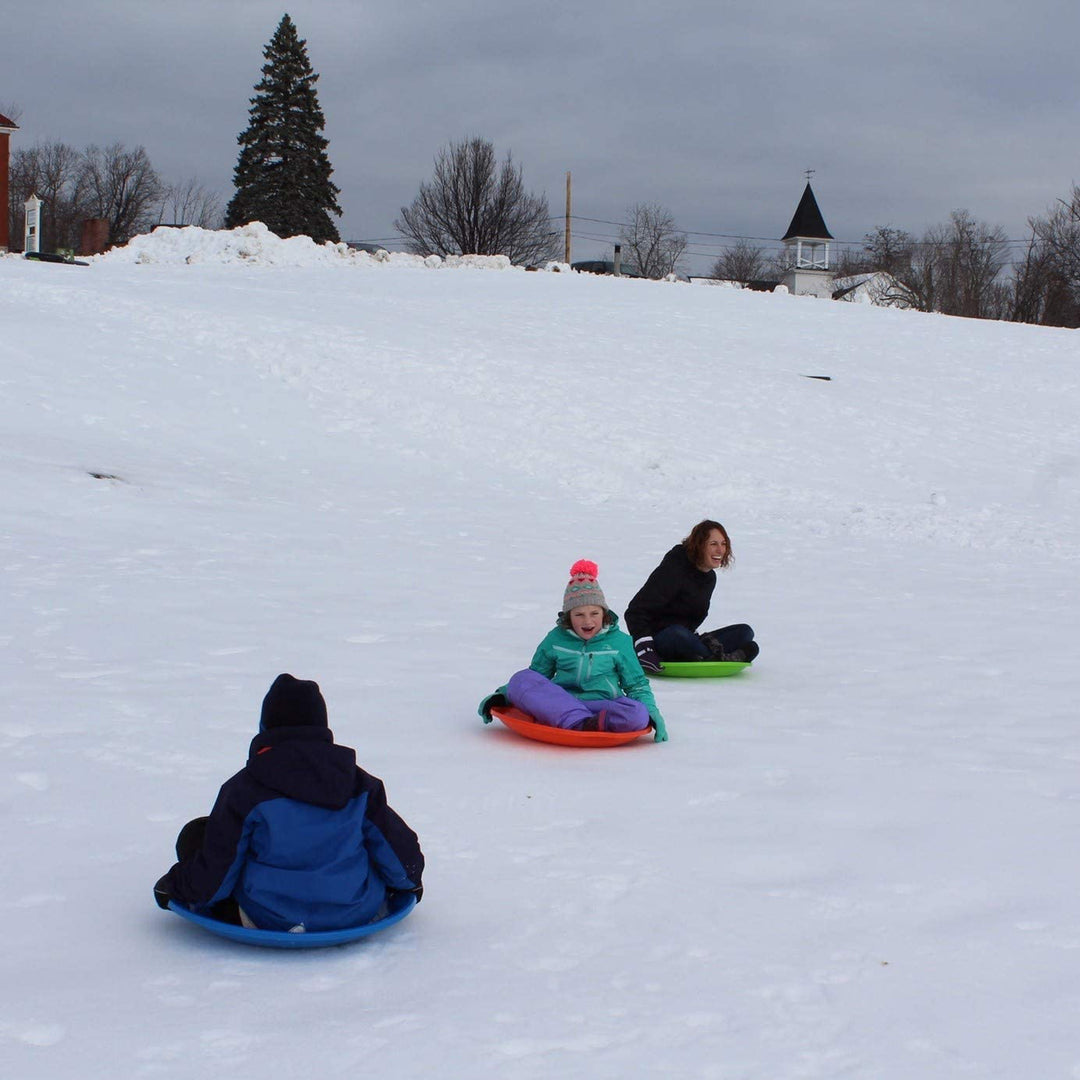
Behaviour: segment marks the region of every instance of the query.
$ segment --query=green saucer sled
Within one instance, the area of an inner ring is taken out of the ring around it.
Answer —
[[[219,921],[205,915],[194,913],[173,901],[169,902],[169,909],[184,919],[215,935],[246,944],[266,947],[292,949],[315,948],[345,944],[381,931],[405,918],[416,905],[416,897],[410,892],[393,893],[387,905],[388,912],[383,918],[358,926],[337,930],[295,933],[247,928]]]
[[[707,678],[724,677],[734,675],[751,666],[750,662],[701,660],[703,661],[663,661],[664,669],[657,673],[648,673],[650,678],[659,677],[684,677]]]

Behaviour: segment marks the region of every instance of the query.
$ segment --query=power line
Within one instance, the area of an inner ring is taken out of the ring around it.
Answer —
[[[777,237],[767,237],[738,234],[732,234],[678,229],[689,236],[713,237],[721,239],[754,241],[768,243],[783,243],[782,239]],[[620,228],[633,228],[631,223],[573,215],[571,219],[611,225]],[[992,244],[1025,245],[1029,243],[1029,239],[982,240],[978,244]],[[837,246],[864,246],[866,242],[865,238],[858,240],[843,240],[834,238],[828,242]],[[913,239],[909,242],[913,246],[936,245],[936,241],[922,241]]]

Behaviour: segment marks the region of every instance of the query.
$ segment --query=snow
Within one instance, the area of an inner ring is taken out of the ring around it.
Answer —
[[[0,258],[0,440],[3,698],[0,713],[5,836],[0,1059],[11,1078],[252,1076],[540,1078],[689,1077],[728,1080],[1080,1077],[1076,848],[1080,831],[1076,578],[1080,549],[1080,395],[1075,332],[956,319],[749,291],[439,263],[280,240],[252,225],[234,235],[163,229],[83,268]],[[181,824],[208,809],[221,782],[242,764],[266,688],[280,670],[321,682],[335,732],[387,786],[391,803],[419,833],[429,864],[423,905],[387,933],[339,950],[274,953],[217,940],[156,909],[150,894]],[[595,559],[607,598],[619,612],[664,552],[705,515],[727,524],[737,560],[718,584],[709,625],[748,620],[762,645],[761,659],[740,678],[656,682],[672,741],[586,753],[529,743],[475,716],[477,701],[523,665],[551,624],[573,561]]]
[[[261,222],[252,223],[230,230],[213,231],[194,226],[158,226],[152,233],[135,237],[125,246],[95,257],[97,262],[116,263],[191,265],[204,263],[237,264],[291,268],[308,268],[316,266],[339,266],[368,267],[386,263],[399,267],[430,268],[514,269],[506,256],[420,256],[380,249],[374,253],[350,249],[347,244],[327,242],[319,244],[306,235],[280,239]]]

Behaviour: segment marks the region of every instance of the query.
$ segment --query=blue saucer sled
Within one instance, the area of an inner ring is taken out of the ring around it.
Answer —
[[[254,929],[223,922],[191,911],[173,901],[169,901],[169,909],[184,919],[215,935],[245,944],[265,947],[291,949],[316,948],[345,944],[369,936],[387,928],[407,917],[416,905],[416,897],[410,892],[395,893],[389,902],[387,915],[380,919],[359,926],[329,931],[303,932],[291,932]]]

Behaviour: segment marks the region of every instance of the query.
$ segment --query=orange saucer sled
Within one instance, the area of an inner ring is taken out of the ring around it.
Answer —
[[[586,731],[560,728],[536,722],[529,714],[511,706],[496,706],[491,708],[491,714],[518,735],[542,742],[580,748],[600,748],[626,744],[654,730],[651,725],[643,729],[624,732],[598,731]]]

